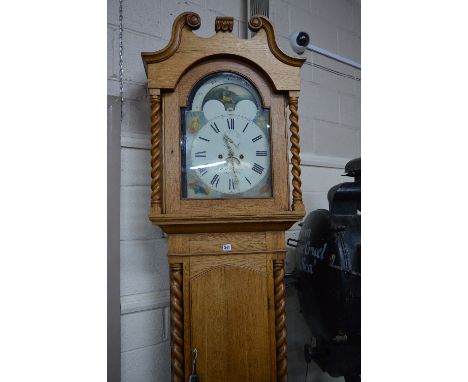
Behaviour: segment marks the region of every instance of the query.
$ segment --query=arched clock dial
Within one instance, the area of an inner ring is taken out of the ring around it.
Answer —
[[[222,198],[226,197],[253,198],[271,197],[271,160],[269,110],[262,107],[260,97],[254,86],[242,76],[234,73],[220,72],[206,77],[195,86],[187,109],[182,111],[183,129],[183,148],[182,173],[184,178],[183,195],[189,198]]]

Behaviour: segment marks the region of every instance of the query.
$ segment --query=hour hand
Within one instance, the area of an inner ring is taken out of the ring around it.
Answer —
[[[232,143],[236,148],[238,148],[238,144],[237,144],[229,137],[227,137],[227,140],[230,142],[228,143]]]
[[[223,139],[225,143],[225,144],[229,146],[230,143],[234,145],[237,149],[238,145],[239,144],[237,144],[226,134],[223,135]]]

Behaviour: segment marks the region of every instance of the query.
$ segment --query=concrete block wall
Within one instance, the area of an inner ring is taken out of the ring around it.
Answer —
[[[346,162],[350,159],[360,156],[360,81],[335,74],[313,66],[314,63],[355,77],[360,78],[360,71],[346,65],[314,53],[307,52],[303,55],[308,59],[301,70],[301,91],[299,103],[301,146],[301,162],[303,199],[307,212],[320,208],[328,208],[327,193],[331,186],[344,181],[342,176]],[[339,54],[360,63],[360,2],[351,0],[270,0],[270,16],[275,26],[277,41],[282,50],[291,55],[296,55],[290,46],[289,39],[290,34],[297,31],[306,31],[310,36],[312,44]],[[288,253],[286,265],[289,272],[296,265],[292,251]],[[297,238],[300,228],[296,223],[287,233],[287,237]]]
[[[149,103],[146,90],[146,78],[140,55],[141,51],[155,51],[168,44],[173,19],[182,12],[194,11],[200,14],[203,24],[196,33],[202,36],[213,35],[215,18],[219,15],[233,16],[235,20],[234,33],[241,37],[246,37],[246,8],[244,0],[200,0],[186,1],[164,0],[124,0],[123,31],[123,59],[124,97],[121,146],[121,321],[122,328],[121,369],[122,382],[170,381],[168,265],[166,258],[167,242],[160,229],[150,224],[147,218],[150,191],[149,152]],[[302,69],[302,89],[299,107],[301,132],[303,195],[307,211],[327,207],[326,193],[331,186],[343,180],[341,176],[346,161],[360,155],[360,83],[313,67],[312,62],[343,72],[361,76],[360,73],[344,65],[316,55],[308,55],[308,62]],[[292,54],[287,37],[292,31],[306,30],[315,44],[360,62],[360,3],[349,0],[270,0],[270,16],[276,29],[278,43],[285,52]],[[305,366],[302,357],[303,336],[306,329],[298,311],[294,293],[288,291],[290,381],[304,380]],[[108,94],[119,96],[119,0],[108,0]],[[317,381],[332,380],[317,370],[309,370]],[[299,227],[296,225],[287,233],[287,237],[297,237]],[[294,268],[294,257],[288,254],[287,269]]]

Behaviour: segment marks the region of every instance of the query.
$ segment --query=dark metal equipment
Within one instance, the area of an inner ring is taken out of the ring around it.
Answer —
[[[361,174],[360,157],[347,163],[345,168],[346,176],[354,177],[354,182],[341,183],[331,188],[328,193],[329,210],[320,209],[311,212],[303,222],[299,237],[295,244],[288,242],[291,246],[296,246],[296,267],[295,276],[302,313],[316,341],[314,345],[306,344],[304,349],[307,363],[313,360],[333,377],[344,376],[347,382],[360,381],[360,274],[361,270],[360,257],[360,216]]]

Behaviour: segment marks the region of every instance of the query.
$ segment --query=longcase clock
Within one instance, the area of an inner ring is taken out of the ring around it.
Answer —
[[[215,24],[215,34],[209,38],[201,38],[192,32],[200,27],[200,17],[194,13],[183,13],[174,21],[170,43],[163,49],[153,53],[142,53],[147,76],[151,107],[151,197],[150,220],[168,234],[168,259],[170,266],[171,318],[171,364],[173,381],[188,381],[192,367],[192,351],[197,350],[197,372],[202,382],[238,381],[287,381],[284,270],[285,245],[283,232],[304,216],[301,190],[299,146],[298,103],[301,67],[304,60],[288,56],[277,47],[271,22],[262,16],[251,17],[248,27],[257,34],[250,40],[239,39],[232,33],[233,17],[217,17]],[[289,179],[289,167],[292,174],[292,188]]]

